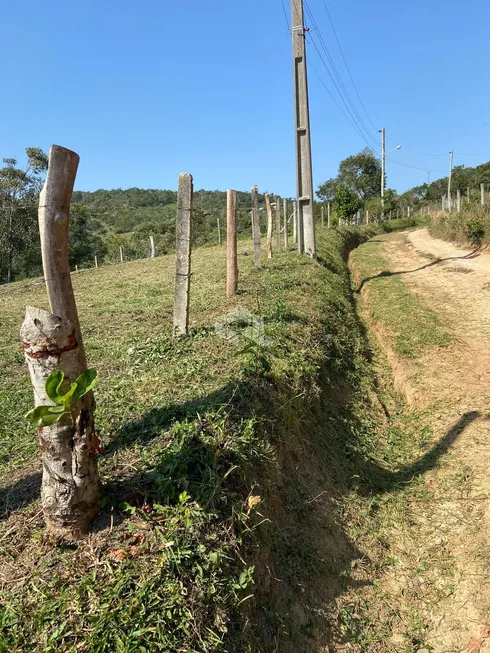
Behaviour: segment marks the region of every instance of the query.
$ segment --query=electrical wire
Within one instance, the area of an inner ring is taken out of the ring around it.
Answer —
[[[326,0],[323,0],[323,4],[326,12],[334,35],[340,52],[345,66],[354,89],[356,93],[358,99],[368,120],[375,130],[378,129],[372,120],[362,100],[352,75],[348,64],[341,45],[329,10],[327,4]]]
[[[284,16],[287,26],[288,31],[290,28],[289,20],[287,14],[286,9],[284,4],[284,0],[281,0],[281,3]]]
[[[349,116],[348,116],[340,105],[317,70],[314,66],[310,61],[308,65],[313,70],[328,93],[337,107],[349,123],[362,139],[366,142],[368,147],[372,150],[371,146],[363,134],[358,128],[356,124],[350,120]]]
[[[317,36],[326,58],[330,65],[329,69],[325,61],[322,56],[321,58],[334,84],[339,95],[355,121],[363,132],[376,143],[378,142],[372,136],[369,129],[363,120],[356,108],[342,79],[330,53],[316,21],[310,8],[305,0],[305,8],[311,22],[317,33],[314,35]],[[319,51],[312,33],[311,40],[318,52]],[[335,75],[336,82],[333,77]],[[333,74],[330,73],[330,68]]]

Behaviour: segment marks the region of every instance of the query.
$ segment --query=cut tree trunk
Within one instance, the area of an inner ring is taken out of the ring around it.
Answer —
[[[98,511],[100,503],[100,485],[96,461],[99,441],[94,431],[92,402],[83,397],[73,409],[73,419],[64,418],[55,424],[38,429],[43,468],[41,495],[45,520],[49,532],[64,539],[77,539],[87,532],[89,523]],[[66,380],[73,381],[85,370],[85,357],[76,337],[75,328],[71,322],[38,308],[27,307],[24,322],[21,329],[21,337],[34,391],[35,405],[53,405],[45,393],[45,382],[50,373],[56,370],[64,370]]]
[[[83,342],[71,280],[68,255],[69,210],[79,158],[75,152],[54,144],[50,149],[47,177],[39,199],[39,223],[44,276],[51,313],[37,308],[27,308],[21,334],[33,386],[36,405],[51,404],[45,393],[44,384],[50,373],[56,370],[63,370],[67,384],[74,381],[87,367]],[[43,467],[43,474],[41,495],[46,524],[49,531],[65,539],[77,538],[87,531],[89,523],[98,510],[100,503],[100,484],[96,460],[98,441],[94,431],[93,419],[94,399],[90,392],[83,396],[73,410],[73,422],[69,418],[39,430]]]

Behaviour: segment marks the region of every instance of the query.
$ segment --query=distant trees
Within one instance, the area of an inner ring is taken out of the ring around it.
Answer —
[[[369,148],[365,148],[364,150],[341,161],[337,177],[329,179],[318,187],[317,196],[323,201],[332,202],[336,216],[342,219],[349,219],[368,202],[380,197],[381,179],[381,162]]]
[[[39,243],[37,223],[37,211],[36,200],[43,183],[44,175],[47,168],[47,156],[40,148],[26,147],[27,163],[25,168],[17,168],[17,160],[13,158],[3,158],[3,166],[0,170],[0,282],[11,282],[18,276],[28,276],[41,266],[40,254],[34,243]]]
[[[96,254],[100,265],[104,260],[115,263],[120,261],[122,248],[124,260],[147,257],[149,250],[149,235],[153,236],[158,254],[167,253],[175,248],[176,191],[168,190],[131,188],[127,189],[99,190],[92,192],[74,191],[70,211],[69,260],[71,268],[93,265]],[[27,163],[25,168],[18,167],[16,159],[6,158],[0,170],[0,283],[42,274],[42,266],[38,222],[38,197],[43,183],[48,160],[46,154],[38,148],[26,148]],[[226,191],[207,191],[202,189],[194,192],[194,218],[193,245],[217,244],[217,218],[220,218],[223,231],[226,224]],[[249,192],[237,192],[237,232],[251,234],[251,201]],[[259,202],[263,206],[264,196],[259,195]]]

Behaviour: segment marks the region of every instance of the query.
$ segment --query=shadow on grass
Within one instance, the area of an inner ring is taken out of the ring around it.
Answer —
[[[41,480],[42,474],[38,471],[20,479],[14,483],[6,487],[0,488],[0,519],[5,519],[13,512],[27,505],[39,497],[41,486]]]
[[[441,259],[437,259],[417,268],[409,270],[391,271],[385,270],[375,275],[367,277],[362,280],[355,292],[359,294],[366,283],[379,278],[388,277],[413,273],[435,266],[448,261],[457,260],[468,260],[476,257],[481,249],[481,247],[479,247],[466,255],[462,256],[449,257]]]

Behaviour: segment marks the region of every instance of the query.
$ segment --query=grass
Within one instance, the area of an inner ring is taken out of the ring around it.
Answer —
[[[295,526],[278,533],[261,510],[277,475],[287,464],[277,459],[295,448],[287,442],[309,422],[318,393],[317,377],[327,358],[332,376],[340,373],[357,346],[345,319],[353,320],[343,259],[349,241],[359,237],[354,231],[331,235],[328,264],[320,266],[308,259],[281,253],[260,271],[254,269],[248,245],[240,243],[240,294],[230,302],[225,299],[225,249],[214,247],[194,252],[190,337],[176,341],[171,336],[173,257],[125,263],[72,275],[89,362],[99,372],[96,421],[106,454],[99,461],[105,486],[104,504],[90,537],[74,547],[56,546],[45,537],[39,507],[39,466],[36,439],[22,417],[32,405],[31,390],[17,336],[26,304],[47,307],[44,287],[31,281],[0,288],[2,360],[0,429],[3,522],[0,533],[4,571],[1,585],[0,650],[187,651],[243,650],[258,637],[262,624],[245,627],[254,586],[255,543],[262,538],[295,579],[308,565],[313,573],[318,559],[305,543],[298,547]],[[247,342],[237,321],[235,340],[225,340],[214,326],[236,310],[248,310],[263,320],[267,345],[252,347],[248,353],[238,354]],[[290,566],[287,560],[293,550],[297,562]]]
[[[378,231],[373,228],[319,232],[319,265],[292,252],[278,254],[260,271],[254,269],[249,245],[239,243],[240,294],[231,301],[225,299],[225,249],[216,247],[196,250],[193,261],[190,337],[175,342],[171,335],[173,256],[84,271],[73,277],[89,361],[99,372],[96,419],[106,453],[99,462],[105,485],[103,506],[89,537],[75,546],[55,546],[45,538],[39,506],[39,462],[35,437],[22,418],[33,402],[17,335],[25,304],[46,306],[44,287],[27,282],[0,288],[2,359],[0,469],[3,520],[0,526],[0,652],[21,650],[110,652],[311,651],[347,644],[357,650],[380,650],[402,618],[386,606],[387,596],[362,595],[356,588],[394,565],[397,553],[387,547],[393,527],[410,525],[405,491],[422,500],[427,494],[420,475],[438,460],[430,451],[432,432],[420,426],[422,415],[409,414],[390,386],[387,366],[374,374],[369,336],[357,313],[345,260],[350,249]],[[423,620],[415,609],[403,616],[408,638],[398,650],[412,651],[410,641],[423,641]],[[250,330],[243,321],[244,310],[261,318],[264,331],[248,352],[238,353],[250,344]],[[367,275],[377,274],[382,262],[368,254],[365,261]],[[413,308],[407,298],[391,312],[401,329],[403,309]],[[427,316],[421,308],[412,315],[411,328],[421,327]],[[409,345],[412,355],[432,342],[426,334],[423,342]],[[396,301],[396,286],[375,297]],[[223,324],[233,324],[234,338],[223,338]]]
[[[352,258],[358,277],[357,295],[363,291],[370,295],[369,309],[372,322],[390,333],[396,353],[402,357],[417,358],[427,349],[446,346],[452,340],[452,336],[445,328],[440,318],[429,306],[418,298],[403,282],[403,272],[394,272],[389,269],[388,261],[384,258],[381,252],[387,237],[379,236],[354,252]]]

